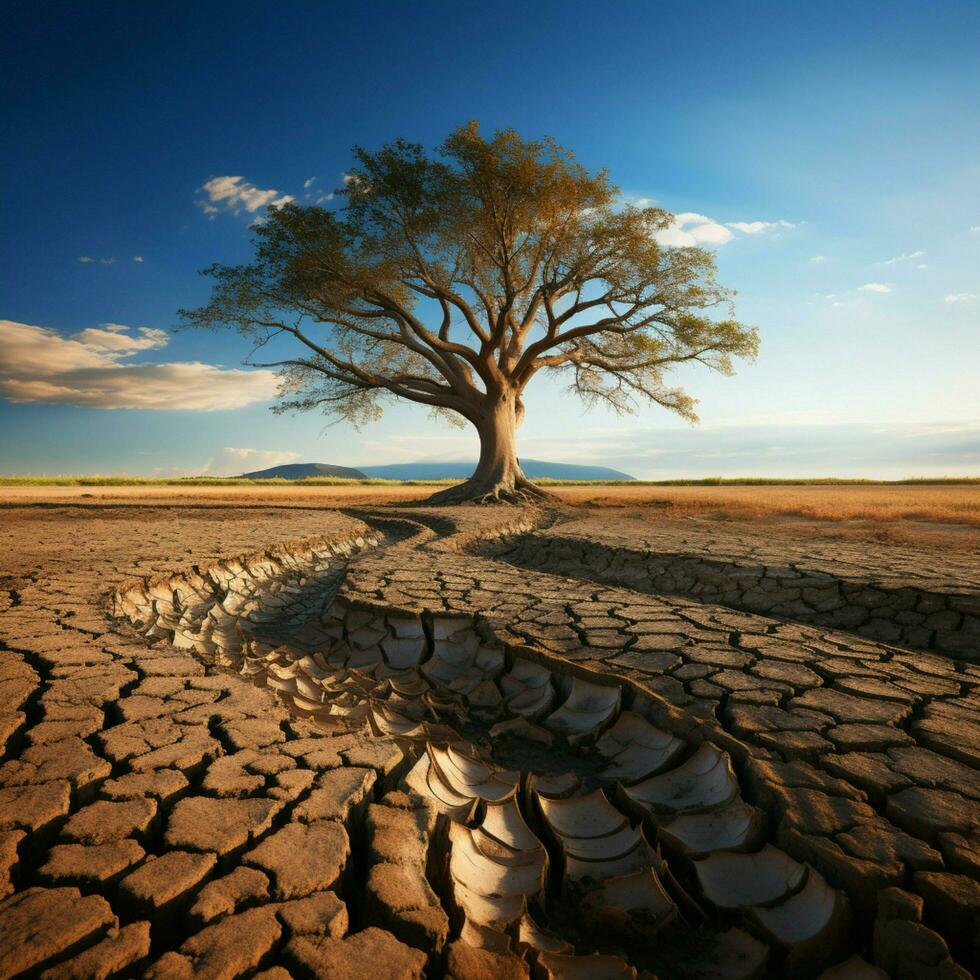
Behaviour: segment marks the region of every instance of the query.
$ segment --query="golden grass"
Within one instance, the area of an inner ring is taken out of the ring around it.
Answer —
[[[287,488],[373,486],[434,486],[451,485],[462,481],[453,479],[406,481],[377,478],[349,478],[322,476],[292,480],[283,478],[253,479],[242,477],[203,477],[153,478],[134,476],[67,475],[53,476],[15,476],[0,476],[0,487],[180,487],[278,487]]]
[[[800,538],[838,539],[878,544],[980,553],[980,488],[976,485],[840,485],[670,486],[591,484],[548,487],[564,501],[590,511],[601,521],[603,510],[612,509],[619,516],[654,522],[688,517],[755,524],[757,532]],[[263,507],[336,508],[422,502],[435,488],[397,483],[381,485],[319,485],[285,481],[272,485],[164,485],[0,486],[0,505],[81,504],[213,507]]]
[[[869,522],[877,524],[928,522],[980,528],[980,487],[973,485],[953,486],[877,485],[837,486],[656,486],[591,484],[548,488],[569,504],[603,508],[641,509],[647,517],[711,516],[720,519],[754,519],[792,517],[829,522]],[[0,486],[0,502],[14,503],[40,501],[164,502],[168,500],[214,504],[226,501],[245,503],[331,507],[354,503],[367,504],[421,500],[431,495],[431,487],[398,483],[381,485],[315,485],[285,482],[272,485],[176,485]]]
[[[383,485],[308,485],[285,481],[281,484],[251,485],[84,485],[0,486],[0,504],[64,503],[103,504],[210,506],[234,505],[243,506],[286,506],[331,508],[424,500],[434,492],[434,487],[408,485],[399,483]]]
[[[920,521],[980,527],[980,486],[959,486],[861,485],[857,486],[817,486],[631,487],[627,486],[556,488],[555,492],[569,503],[599,507],[631,507],[656,508],[666,516],[717,515],[754,519],[778,516],[791,516],[823,521],[852,521],[891,522]]]

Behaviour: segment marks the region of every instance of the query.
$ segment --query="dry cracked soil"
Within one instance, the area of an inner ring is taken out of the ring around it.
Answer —
[[[823,977],[831,980],[969,978],[980,951],[980,583],[975,557],[851,543],[772,541],[749,523],[718,528],[692,518],[650,524],[567,509],[289,506],[152,501],[85,502],[9,503],[0,513],[0,977],[295,978],[700,978]]]

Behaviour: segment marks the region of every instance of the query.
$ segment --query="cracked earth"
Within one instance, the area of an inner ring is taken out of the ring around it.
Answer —
[[[0,977],[651,978],[966,978],[976,966],[980,920],[980,584],[973,557],[929,563],[913,550],[846,544],[775,544],[748,525],[718,531],[695,519],[652,524],[519,508],[196,507],[153,505],[6,507],[0,523],[0,737]]]

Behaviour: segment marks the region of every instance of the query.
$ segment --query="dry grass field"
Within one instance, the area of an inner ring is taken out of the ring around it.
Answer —
[[[558,492],[567,502],[598,507],[656,508],[668,511],[671,516],[702,515],[722,512],[738,518],[760,518],[778,516],[802,517],[825,521],[871,521],[875,522],[920,521],[980,526],[980,487],[974,485],[956,486],[836,486],[632,487],[624,486],[564,487]]]
[[[633,517],[651,521],[685,518],[765,524],[771,531],[796,537],[807,536],[980,551],[980,485],[815,485],[749,486],[644,486],[591,484],[549,487],[565,503],[594,511],[614,509],[618,517]],[[176,503],[186,506],[337,508],[422,501],[438,488],[421,485],[356,485],[314,486],[284,484],[256,486],[0,486],[0,504],[53,503],[109,504]]]
[[[671,517],[722,513],[741,518],[791,516],[830,521],[862,520],[879,522],[924,521],[980,527],[980,485],[788,485],[766,486],[672,486],[584,484],[548,487],[568,504],[620,508],[647,508],[668,512]],[[231,502],[293,504],[334,507],[349,501],[365,505],[423,499],[438,488],[421,484],[352,485],[312,485],[294,484],[235,486],[208,485],[70,486],[0,486],[0,503],[87,501],[134,501],[197,500],[203,503]]]
[[[685,517],[766,525],[767,531],[796,538],[813,537],[980,552],[980,486],[967,484],[935,486],[840,486],[632,487],[624,486],[563,488],[559,495],[568,502],[597,511],[615,508],[618,515],[653,521]]]
[[[0,486],[0,504],[70,503],[97,504],[135,504],[148,503],[156,505],[176,504],[221,507],[229,505],[244,506],[285,506],[331,508],[360,505],[372,505],[423,500],[436,491],[437,487],[402,485],[361,485],[305,486],[297,484],[251,486],[175,485],[144,486]]]

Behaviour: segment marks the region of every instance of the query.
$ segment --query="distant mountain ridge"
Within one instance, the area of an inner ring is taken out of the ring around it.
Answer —
[[[375,478],[401,480],[465,479],[472,474],[476,466],[476,461],[459,461],[433,462],[419,462],[363,467],[358,469],[322,463],[308,463],[286,464],[242,474],[243,478],[260,479],[280,479],[298,480],[320,476],[330,476],[351,479]],[[521,465],[528,479],[595,480],[632,481],[633,476],[609,467],[595,465],[556,463],[532,459],[521,459]]]
[[[363,467],[363,471],[371,477],[401,480],[447,479],[454,478],[465,479],[473,473],[477,465],[474,461],[420,462]],[[607,480],[634,480],[631,475],[605,466],[578,464],[568,464],[521,458],[520,462],[525,475],[530,479]]]
[[[321,463],[299,463],[297,464],[284,464],[261,470],[242,474],[242,478],[261,479],[270,479],[277,478],[297,480],[313,477],[335,477],[349,479],[366,479],[368,475],[360,470],[353,468]]]

